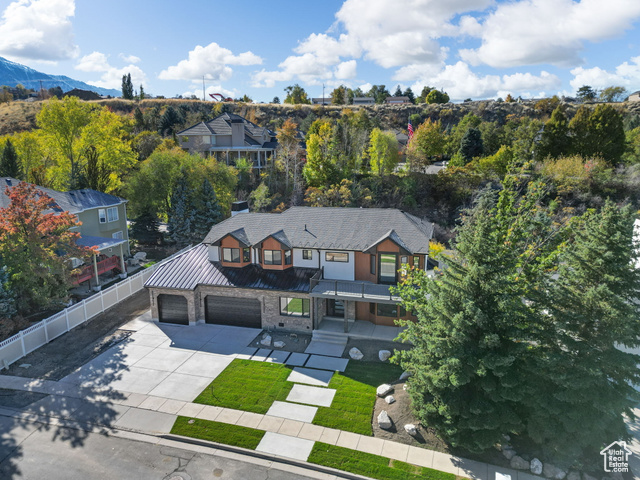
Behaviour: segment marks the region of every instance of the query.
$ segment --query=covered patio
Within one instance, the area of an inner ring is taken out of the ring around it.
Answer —
[[[91,261],[89,264],[79,267],[79,272],[73,276],[73,283],[78,286],[84,282],[89,282],[89,287],[96,291],[101,289],[101,281],[100,276],[118,269],[121,278],[126,278],[127,274],[127,270],[124,256],[127,240],[101,237],[87,236],[82,236],[76,241],[77,245],[97,249],[98,255],[91,255]]]

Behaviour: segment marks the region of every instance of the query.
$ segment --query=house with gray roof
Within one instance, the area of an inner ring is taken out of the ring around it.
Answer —
[[[304,331],[316,329],[324,318],[337,318],[344,321],[346,330],[354,320],[365,320],[377,325],[394,325],[397,319],[413,317],[400,306],[400,298],[391,293],[390,287],[397,284],[406,268],[427,269],[429,244],[433,231],[432,223],[396,209],[377,209],[293,207],[281,213],[240,213],[214,226],[202,243],[156,269],[145,285],[150,293],[153,318],[161,322],[187,324],[202,322],[262,328]]]
[[[116,196],[90,189],[73,190],[64,192],[38,186],[37,188],[53,200],[51,207],[53,212],[62,212],[67,211],[75,216],[81,224],[71,229],[81,234],[77,244],[88,247],[94,247],[99,251],[99,256],[93,256],[90,263],[80,272],[76,279],[76,283],[89,282],[93,288],[98,289],[100,285],[99,274],[116,269],[120,271],[122,276],[126,276],[124,257],[130,255],[127,223],[126,200]],[[6,191],[22,182],[14,178],[0,177],[0,208],[9,207],[10,201]]]
[[[262,168],[266,166],[269,159],[275,156],[277,145],[275,132],[257,125],[238,115],[230,113],[225,113],[207,122],[201,122],[177,133],[180,146],[187,151],[205,156],[215,156],[219,161],[223,161],[228,164],[234,164],[237,159],[246,158],[252,161],[255,168]]]

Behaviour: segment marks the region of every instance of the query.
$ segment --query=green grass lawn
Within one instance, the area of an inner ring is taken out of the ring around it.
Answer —
[[[344,373],[335,372],[328,387],[336,389],[336,394],[332,403],[331,407],[319,407],[313,423],[318,425],[370,436],[372,435],[372,418],[373,410],[376,399],[376,388],[381,384],[396,380],[402,374],[402,369],[396,365],[373,362],[360,362],[350,361]]]
[[[240,426],[198,419],[193,419],[193,423],[189,423],[191,419],[187,417],[178,416],[171,430],[172,434],[201,439],[234,446],[250,449],[255,449],[258,445],[264,435],[265,431]]]
[[[193,401],[197,403],[218,406],[257,413],[265,415],[275,400],[284,402],[294,384],[286,381],[292,369],[280,364],[234,359],[231,364]]]
[[[390,459],[380,456],[322,443],[316,442],[309,457],[308,462],[326,466],[368,477],[386,480],[455,480],[455,475]]]

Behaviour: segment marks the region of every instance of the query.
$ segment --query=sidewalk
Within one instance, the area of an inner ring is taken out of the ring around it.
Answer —
[[[46,416],[65,419],[74,419],[95,424],[143,433],[160,434],[169,433],[177,415],[243,426],[269,432],[263,439],[264,446],[257,451],[305,461],[315,441],[369,453],[478,480],[493,480],[498,472],[504,475],[510,475],[512,480],[540,480],[540,477],[523,472],[495,466],[425,449],[381,439],[323,427],[300,421],[224,408],[199,404],[150,395],[109,390],[89,390],[67,383],[6,376],[0,377],[0,388],[37,392],[52,395],[36,402],[21,410],[0,408],[0,416],[26,415]]]

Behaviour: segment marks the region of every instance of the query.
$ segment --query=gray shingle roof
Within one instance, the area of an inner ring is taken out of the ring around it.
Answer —
[[[214,226],[204,240],[205,244],[215,244],[230,232],[243,228],[249,243],[255,245],[271,235],[283,234],[293,248],[339,249],[343,250],[364,251],[394,231],[394,241],[401,244],[411,253],[427,254],[429,250],[428,244],[433,232],[433,224],[397,209],[359,208],[293,207],[279,214],[241,213]]]
[[[108,194],[88,189],[77,190],[66,192],[62,192],[37,186],[37,188],[45,193],[52,198],[55,203],[53,207],[53,211],[68,211],[75,214],[87,209],[119,205],[127,200]],[[10,204],[9,199],[6,193],[6,187],[12,187],[18,185],[21,181],[16,179],[5,177],[0,178],[0,208],[5,208]]]
[[[256,265],[250,265],[242,268],[224,267],[219,262],[211,262],[208,257],[208,245],[200,244],[181,255],[157,267],[155,271],[144,285],[148,288],[166,288],[188,290],[193,290],[199,285],[208,285],[262,289],[307,293],[310,288],[310,279],[316,273],[318,269],[302,268],[290,268],[283,271],[265,270]]]
[[[246,119],[238,115],[230,113],[225,113],[207,122],[202,122],[177,133],[177,135],[206,135],[210,134],[221,135],[231,135],[232,131],[231,124],[241,122],[244,126],[245,132],[253,136],[261,136],[265,130],[270,133],[270,131],[253,123]]]

